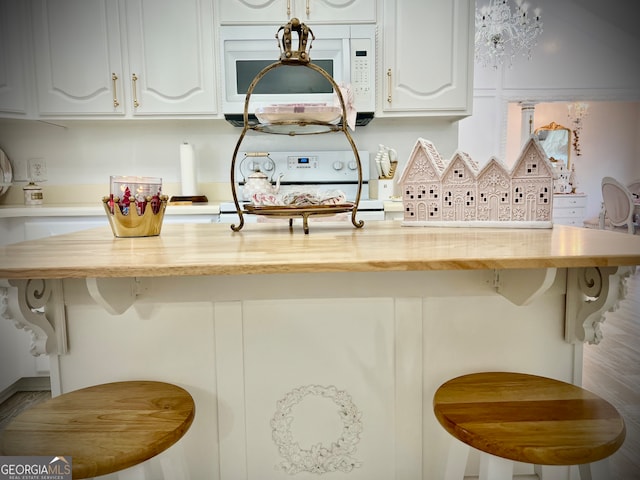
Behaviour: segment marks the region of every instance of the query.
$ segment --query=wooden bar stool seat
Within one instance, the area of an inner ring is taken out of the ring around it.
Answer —
[[[461,376],[448,381],[439,387],[434,396],[433,403],[434,412],[440,424],[456,439],[489,455],[481,455],[480,476],[493,479],[511,478],[514,461],[539,465],[579,465],[582,479],[587,480],[599,472],[589,466],[598,464],[604,478],[608,477],[605,460],[621,446],[625,438],[625,427],[623,419],[612,405],[600,397],[577,386],[548,378],[520,373],[484,372]],[[456,473],[447,472],[448,478],[463,479],[464,469],[459,456],[458,460],[450,460],[448,470],[458,469]]]
[[[195,414],[195,404],[190,394],[184,389],[172,384],[152,381],[124,381],[93,386],[60,395],[35,406],[21,413],[0,434],[0,454],[14,456],[60,456],[71,457],[73,479],[84,479],[120,471],[139,464],[166,450],[180,439],[192,424]]]

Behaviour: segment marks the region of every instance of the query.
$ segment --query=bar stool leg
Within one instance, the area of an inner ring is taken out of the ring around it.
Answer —
[[[462,442],[453,437],[451,437],[447,460],[444,480],[463,480],[470,450],[470,446]]]
[[[540,480],[564,480],[569,478],[570,470],[570,466],[560,466],[538,465],[534,465],[534,473],[538,476]]]
[[[486,453],[482,453],[480,459],[480,471],[479,480],[513,480],[513,461],[499,457]]]
[[[145,472],[145,467],[144,462],[140,464],[133,466],[114,474],[118,480],[146,480],[147,476]]]
[[[162,478],[162,480],[190,480],[184,449],[181,443],[179,442],[152,459],[135,466],[133,466],[119,472],[86,480],[150,480]],[[152,468],[150,462],[155,462]],[[162,477],[157,476],[161,471]]]
[[[608,457],[599,461],[588,464],[583,464],[579,465],[580,479],[583,480],[606,480],[611,478],[610,474]]]
[[[159,458],[164,480],[189,480],[188,468],[182,442],[178,442],[160,455]]]

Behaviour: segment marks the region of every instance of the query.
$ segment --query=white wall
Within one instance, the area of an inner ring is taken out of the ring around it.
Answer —
[[[13,321],[9,321],[4,318],[0,318],[0,342],[2,346],[0,349],[0,395],[4,389],[9,387],[19,380],[24,377],[32,377],[37,375],[37,365],[35,357],[31,356],[29,352],[31,341],[30,335],[22,330],[18,331],[14,325]],[[1,341],[5,339],[11,339],[11,341]]]
[[[77,121],[56,122],[59,126],[43,122],[0,119],[0,146],[7,154],[14,167],[14,178],[23,181],[26,177],[26,163],[29,158],[42,158],[46,162],[48,181],[44,185],[46,202],[46,188],[56,185],[69,185],[69,196],[73,194],[73,185],[90,184],[104,185],[104,192],[96,192],[95,198],[79,199],[86,203],[97,202],[108,190],[109,175],[145,175],[162,177],[164,183],[180,182],[179,146],[184,140],[194,144],[198,166],[198,180],[203,183],[214,182],[228,183],[232,155],[241,131],[222,120],[141,120]],[[458,134],[457,123],[437,118],[402,118],[398,119],[374,119],[367,127],[357,127],[353,135],[357,148],[375,153],[380,143],[397,149],[401,163],[405,162],[417,138],[422,136],[433,141],[444,156],[451,156],[457,148]],[[327,150],[351,148],[344,136],[340,133],[292,137],[277,135],[260,135],[244,139],[242,150],[271,151],[305,149]],[[0,199],[0,203],[22,202],[20,185],[12,187],[8,195]],[[165,191],[168,195],[181,193]]]
[[[605,20],[608,6],[600,5],[600,10],[592,9],[592,2],[581,2],[570,0],[531,0],[531,8],[541,6],[544,25],[539,45],[534,49],[532,59],[517,58],[512,67],[484,68],[476,65],[474,80],[474,114],[460,122],[459,147],[483,165],[492,156],[496,156],[508,165],[512,165],[519,152],[521,117],[518,102],[529,101],[536,103],[535,127],[554,121],[568,126],[566,102],[583,101],[590,104],[590,113],[585,122],[581,142],[583,154],[577,160],[580,189],[589,194],[587,216],[597,215],[601,201],[600,180],[605,175],[614,175],[623,180],[640,176],[640,78],[640,36],[631,35],[614,25],[623,21],[616,10],[610,21]],[[640,2],[619,2],[628,17],[637,18],[640,13]],[[484,0],[478,0],[477,4],[486,4]]]
[[[635,178],[640,178],[640,140],[637,135],[640,124],[640,102],[589,102],[588,114],[583,121],[584,126],[579,138],[581,156],[576,155],[575,150],[571,147],[570,162],[575,165],[578,182],[578,191],[588,193],[587,218],[597,216],[601,205],[600,181],[605,176],[611,176],[626,184]],[[569,128],[573,128],[568,116],[567,103],[561,102],[536,104],[533,130],[548,124],[553,121]],[[508,132],[506,148],[506,160],[516,159],[520,152],[521,142],[521,109],[518,103],[508,103]]]

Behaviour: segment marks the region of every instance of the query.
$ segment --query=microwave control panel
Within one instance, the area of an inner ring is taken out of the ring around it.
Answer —
[[[375,57],[372,46],[372,42],[370,38],[351,38],[351,86],[354,96],[354,103],[358,111],[375,111],[375,105],[374,90],[373,83],[375,80],[374,67],[375,69]]]

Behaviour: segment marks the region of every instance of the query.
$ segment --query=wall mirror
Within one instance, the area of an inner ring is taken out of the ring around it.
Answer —
[[[564,163],[567,169],[570,169],[571,129],[568,128],[554,122],[550,123],[535,130],[535,134],[550,160]]]

